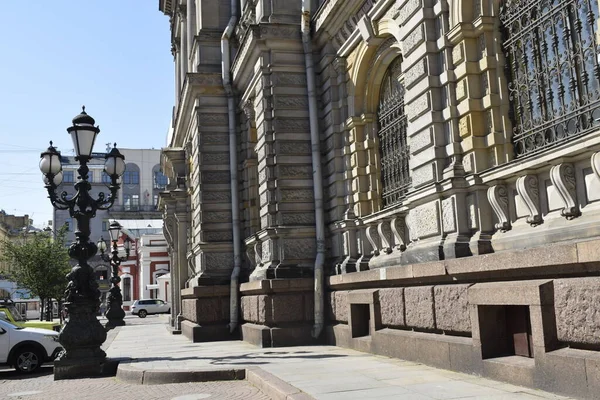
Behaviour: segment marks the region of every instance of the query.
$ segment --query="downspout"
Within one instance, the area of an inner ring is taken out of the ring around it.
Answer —
[[[238,184],[237,170],[238,166],[237,157],[237,145],[235,109],[235,102],[230,71],[230,42],[238,17],[238,0],[231,0],[231,17],[221,39],[222,71],[222,76],[223,84],[228,100],[229,153],[230,163],[231,209],[232,211],[232,232],[234,256],[234,267],[231,275],[230,288],[230,322],[229,327],[230,333],[234,332],[238,325],[239,306],[238,291],[239,276],[241,267],[241,248],[239,207]]]
[[[325,230],[323,204],[323,186],[320,147],[320,138],[314,65],[312,50],[312,39],[310,30],[311,8],[311,0],[302,0],[301,28],[306,70],[308,95],[310,129],[313,171],[314,201],[315,209],[317,253],[314,266],[314,325],[312,331],[312,336],[317,339],[321,334],[324,327],[324,301],[323,268],[325,257]]]

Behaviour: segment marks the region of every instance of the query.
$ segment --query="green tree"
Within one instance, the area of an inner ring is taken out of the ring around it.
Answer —
[[[3,260],[7,261],[10,266],[8,274],[9,279],[17,283],[20,288],[28,289],[33,296],[39,297],[42,303],[52,307],[52,298],[60,301],[68,282],[66,275],[70,270],[68,250],[65,244],[66,226],[59,230],[54,239],[49,232],[38,232],[34,234],[30,234],[18,240],[5,240],[0,242],[0,254]],[[52,320],[52,314],[41,310],[41,316],[45,315],[47,320]]]

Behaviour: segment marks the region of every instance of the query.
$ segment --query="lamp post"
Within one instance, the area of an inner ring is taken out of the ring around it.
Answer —
[[[108,307],[105,315],[108,320],[105,327],[109,329],[117,326],[121,326],[125,325],[124,317],[125,313],[122,307],[123,299],[119,284],[121,280],[119,276],[119,268],[121,263],[129,258],[131,246],[131,240],[127,236],[123,245],[125,250],[126,256],[121,258],[118,254],[117,242],[121,232],[122,227],[116,220],[110,224],[109,229],[110,238],[112,245],[112,257],[104,253],[107,249],[106,241],[102,238],[98,241],[97,245],[103,260],[111,263],[112,271],[112,275],[110,281],[114,286],[109,290],[109,294],[107,299]]]
[[[100,292],[92,268],[88,263],[88,259],[97,253],[97,246],[89,240],[90,232],[90,221],[95,215],[97,210],[108,210],[113,204],[120,185],[118,180],[125,170],[124,156],[115,147],[105,155],[105,171],[110,178],[108,197],[103,191],[95,200],[90,194],[91,186],[88,180],[89,169],[87,165],[91,159],[93,146],[100,129],[94,125],[96,121],[85,112],[84,106],[82,112],[73,119],[73,125],[66,130],[71,135],[76,154],[75,160],[79,162],[77,182],[74,184],[75,194],[70,196],[64,191],[59,195],[56,190],[63,178],[60,154],[50,141],[50,147],[41,154],[40,167],[51,203],[57,210],[68,210],[71,217],[77,221],[76,240],[69,248],[69,255],[78,263],[67,276],[69,281],[64,295],[65,299],[64,307],[68,315],[66,322],[59,335],[59,341],[64,349],[54,363],[54,380],[103,375],[106,371],[106,354],[100,347],[106,339],[106,331],[96,317],[100,302]]]

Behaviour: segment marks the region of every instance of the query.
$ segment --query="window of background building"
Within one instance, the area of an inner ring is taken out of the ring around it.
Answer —
[[[88,180],[91,184],[92,183],[96,180],[94,180],[95,171],[91,170],[90,170],[88,174]]]
[[[123,175],[123,179],[122,180],[124,184],[129,184],[127,185],[135,184],[139,184],[139,171],[125,171]]]
[[[74,227],[73,224],[73,219],[71,218],[66,218],[64,224],[67,228],[67,231],[72,232],[73,232]]]
[[[110,184],[111,183],[111,179],[109,175],[104,171],[102,173],[102,183],[106,184]]]
[[[526,3],[510,1],[502,1],[500,9],[500,20],[504,30],[503,48],[507,58],[509,88],[514,129],[513,139],[516,158],[537,153],[559,143],[597,128],[600,117],[600,67],[598,59],[599,50],[596,41],[597,21],[599,17],[597,1],[574,1],[548,2],[544,0],[532,0]]]
[[[158,171],[154,173],[154,188],[157,189],[165,189],[167,185],[168,181],[168,179],[162,172]]]
[[[63,171],[63,183],[74,183],[74,171]]]
[[[102,231],[104,232],[108,231],[109,225],[109,220],[103,220],[102,223]]]
[[[123,198],[123,206],[125,211],[137,211],[139,210],[140,200],[139,195],[135,194],[131,195],[124,195]]]

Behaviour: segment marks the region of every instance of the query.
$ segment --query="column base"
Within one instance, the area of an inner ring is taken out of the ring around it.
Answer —
[[[104,326],[107,330],[120,326],[125,326],[126,324],[124,320],[120,319],[118,320],[108,320],[108,321]]]
[[[226,324],[208,325],[202,325],[186,320],[181,323],[181,333],[191,341],[194,342],[206,342],[221,341],[240,340],[239,331],[232,333],[229,332],[229,328]]]
[[[292,324],[285,326],[271,327],[250,323],[246,323],[241,326],[242,336],[242,340],[249,343],[262,348],[296,346],[315,345],[324,344],[321,340],[313,338],[311,333],[312,329],[312,325],[308,324]]]

